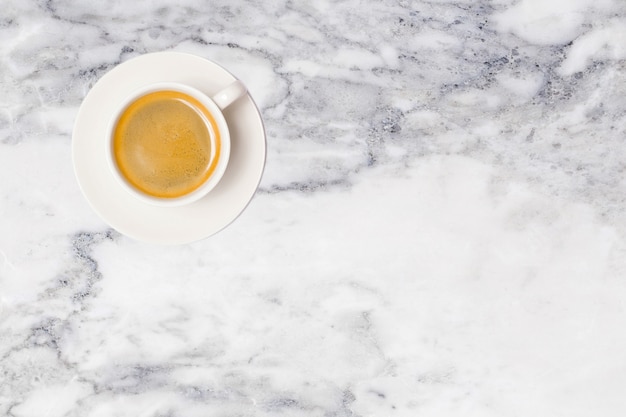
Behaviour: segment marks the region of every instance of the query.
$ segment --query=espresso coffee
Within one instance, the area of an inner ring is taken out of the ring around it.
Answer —
[[[216,122],[208,110],[196,99],[186,94],[175,91],[157,91],[145,95],[134,101],[123,111],[113,131],[112,149],[115,162],[121,174],[132,186],[150,196],[162,198],[174,198],[183,196],[192,192],[202,185],[211,175],[215,168],[220,155],[220,138]]]

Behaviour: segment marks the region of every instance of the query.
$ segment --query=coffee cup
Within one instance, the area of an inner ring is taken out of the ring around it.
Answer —
[[[230,153],[230,136],[228,127],[222,111],[248,92],[240,81],[235,81],[212,96],[207,95],[195,88],[182,83],[166,82],[147,85],[133,92],[118,106],[108,125],[106,157],[111,173],[125,190],[146,203],[167,207],[190,204],[202,198],[216,186],[226,170]]]

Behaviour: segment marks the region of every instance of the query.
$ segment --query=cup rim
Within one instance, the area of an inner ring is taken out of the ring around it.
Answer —
[[[133,91],[117,106],[117,110],[111,117],[106,130],[106,150],[105,154],[110,171],[117,181],[124,189],[135,197],[144,202],[152,205],[164,207],[175,207],[190,204],[204,197],[218,184],[226,170],[230,155],[230,133],[222,110],[213,100],[210,96],[195,88],[179,82],[159,82],[145,85]],[[130,183],[120,171],[113,152],[113,132],[120,118],[124,112],[133,102],[146,95],[158,91],[174,91],[187,94],[199,101],[214,118],[220,135],[220,153],[217,163],[213,172],[204,183],[189,193],[176,197],[157,197],[146,193],[138,189]]]

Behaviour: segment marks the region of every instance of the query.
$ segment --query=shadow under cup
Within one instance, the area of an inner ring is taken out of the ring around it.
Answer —
[[[165,206],[175,206],[193,202],[205,195],[217,184],[225,170],[230,150],[229,132],[220,108],[209,98],[202,93],[188,86],[169,83],[151,86],[137,92],[125,101],[111,123],[109,131],[109,148],[107,154],[111,170],[123,187],[138,198],[148,203]]]

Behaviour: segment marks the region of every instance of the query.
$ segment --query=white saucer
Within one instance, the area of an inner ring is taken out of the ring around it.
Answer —
[[[180,244],[203,239],[219,231],[235,220],[248,204],[258,187],[265,164],[266,142],[264,127],[259,111],[251,97],[247,95],[239,99],[224,111],[231,135],[231,153],[227,170],[219,183],[207,196],[192,204],[180,207],[158,207],[147,204],[134,197],[120,186],[110,172],[104,154],[107,122],[114,109],[130,92],[147,84],[166,81],[186,83],[204,92],[210,96],[235,80],[234,76],[215,63],[190,54],[171,52],[161,52],[144,55],[121,64],[103,76],[93,87],[85,98],[78,113],[73,132],[73,165],[81,190],[92,207],[104,221],[120,232],[138,240],[155,243]]]

